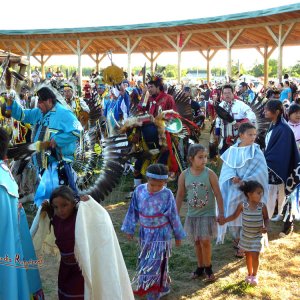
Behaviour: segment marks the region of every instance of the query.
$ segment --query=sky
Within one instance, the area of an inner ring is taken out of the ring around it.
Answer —
[[[289,0],[252,0],[248,2],[241,0],[216,0],[212,1],[194,0],[153,0],[145,2],[141,0],[114,0],[110,1],[92,0],[87,1],[53,0],[48,1],[34,0],[13,0],[14,10],[8,1],[1,4],[0,30],[29,29],[89,27],[135,24],[181,20],[210,17],[258,10],[292,4],[300,2]],[[245,50],[233,50],[232,57],[235,61],[239,61],[247,68],[252,66],[256,63],[262,63],[262,57],[254,48]],[[194,66],[206,67],[205,61],[199,53],[182,53],[182,68]],[[300,46],[298,47],[284,47],[283,65],[287,67],[296,63],[300,58]],[[51,57],[46,65],[53,65],[62,63],[66,65],[77,65],[77,60],[75,56],[66,57]],[[177,63],[177,53],[165,53],[158,58],[157,63],[163,65]],[[226,66],[226,52],[220,50],[212,61],[212,66]],[[122,68],[127,66],[127,55],[113,55],[113,61]],[[143,65],[146,61],[143,55],[135,53],[132,57],[132,66]],[[93,60],[84,55],[81,62],[85,66],[94,66]],[[105,67],[110,61],[105,58],[101,63],[101,67]],[[277,58],[279,52],[275,51],[270,58]],[[37,66],[37,62],[33,59],[31,63]],[[212,7],[207,6],[211,3]]]

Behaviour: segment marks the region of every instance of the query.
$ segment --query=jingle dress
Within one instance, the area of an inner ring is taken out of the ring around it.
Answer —
[[[171,244],[172,234],[174,233],[176,241],[184,238],[185,234],[177,211],[174,197],[171,190],[165,187],[161,190],[155,193],[149,193],[146,183],[138,186],[135,190],[127,213],[122,226],[122,231],[130,234],[134,234],[135,226],[139,220],[140,226],[139,237],[140,249],[137,272],[132,282],[134,293],[138,295],[142,296],[150,292],[160,292],[167,287],[170,280],[169,278],[168,261],[171,254]]]

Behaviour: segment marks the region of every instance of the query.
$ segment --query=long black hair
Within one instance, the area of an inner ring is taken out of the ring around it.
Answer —
[[[266,109],[274,114],[275,114],[278,109],[279,113],[279,114],[277,118],[277,121],[281,119],[282,116],[284,111],[282,103],[280,100],[269,100],[266,104]]]

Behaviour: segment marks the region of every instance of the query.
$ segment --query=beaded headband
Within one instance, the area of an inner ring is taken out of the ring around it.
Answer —
[[[155,174],[148,172],[146,172],[146,176],[150,178],[155,179],[161,180],[168,179],[168,175],[167,174],[165,175],[161,175]]]

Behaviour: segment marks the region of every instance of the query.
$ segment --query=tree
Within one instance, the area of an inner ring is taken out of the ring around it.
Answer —
[[[292,77],[300,77],[300,63],[297,63],[297,64],[291,67],[290,73]]]
[[[278,65],[278,61],[275,59],[270,59],[269,62],[269,69],[268,67],[269,72],[269,76],[272,77],[276,77],[277,75]]]
[[[250,70],[249,71],[250,75],[252,75],[256,77],[260,77],[264,76],[264,65],[262,64],[258,64],[256,65]]]

